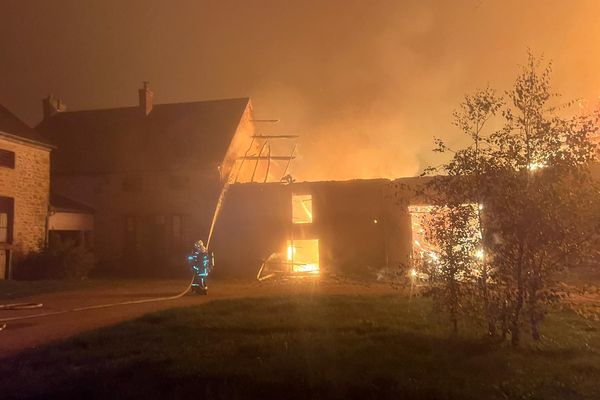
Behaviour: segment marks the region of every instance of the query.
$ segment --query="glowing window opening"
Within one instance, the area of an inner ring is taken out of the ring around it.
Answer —
[[[427,241],[425,232],[424,221],[425,217],[430,213],[434,206],[426,205],[421,206],[409,206],[409,210],[411,225],[411,230],[412,258],[414,260],[429,256],[435,261],[437,257],[436,249]]]
[[[317,274],[320,272],[319,251],[319,239],[303,239],[301,240],[287,240],[287,261],[291,267],[291,272],[296,273],[308,273]]]
[[[312,195],[300,195],[292,194],[292,222],[295,224],[308,224],[313,222]]]
[[[434,206],[428,205],[420,205],[418,206],[410,206],[408,207],[411,223],[411,236],[412,254],[413,266],[416,259],[424,259],[435,264],[439,261],[438,249],[436,247],[427,241],[425,229],[425,218],[432,210]],[[484,249],[478,249],[473,256],[479,260],[483,260],[485,256]],[[484,208],[482,204],[469,204],[473,207],[477,207],[480,211]],[[481,241],[481,232],[479,232],[479,238]]]

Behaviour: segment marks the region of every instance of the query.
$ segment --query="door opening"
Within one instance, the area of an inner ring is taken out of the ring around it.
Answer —
[[[302,239],[300,240],[287,240],[287,260],[291,267],[291,272],[296,273],[310,273],[317,274],[320,272],[319,253],[319,239]]]

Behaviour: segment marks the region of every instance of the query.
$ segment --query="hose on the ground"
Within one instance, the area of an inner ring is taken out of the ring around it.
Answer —
[[[22,320],[42,317],[89,310],[100,309],[123,305],[140,304],[162,301],[174,300],[182,297],[191,289],[194,278],[193,276],[190,282],[184,290],[176,295],[170,296],[121,302],[108,304],[80,307],[64,310],[60,310],[34,314],[24,316],[5,318],[0,321],[0,331],[4,330],[7,326],[6,322]],[[206,245],[207,251],[210,245],[217,219],[224,201],[225,195],[229,186],[229,178],[228,176],[222,189],[216,205],[211,224]],[[39,308],[43,307],[43,303],[17,303],[13,304],[0,305],[0,310],[10,310]]]
[[[10,304],[0,304],[0,310],[17,310],[32,309],[39,308],[43,307],[43,303],[14,303]]]
[[[74,312],[75,312],[107,308],[124,305],[141,304],[162,301],[166,301],[178,299],[182,297],[190,290],[193,280],[193,278],[184,290],[176,295],[146,299],[132,300],[114,303],[79,307],[69,309],[45,312],[14,317],[4,318],[0,321],[0,331],[1,331],[7,328],[7,322],[44,317]],[[0,310],[22,310],[39,308],[43,308],[43,303],[14,303],[12,304],[0,304]]]

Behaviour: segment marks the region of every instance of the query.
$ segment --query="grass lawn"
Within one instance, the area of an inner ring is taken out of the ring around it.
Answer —
[[[68,341],[25,353],[0,363],[0,397],[39,398],[198,398],[214,399],[237,398],[282,399],[311,398],[360,399],[368,398],[423,399],[600,399],[600,323],[586,320],[572,313],[559,311],[549,315],[543,326],[542,344],[525,343],[520,350],[513,350],[502,344],[492,344],[473,335],[458,341],[449,340],[443,327],[435,321],[425,300],[410,300],[396,296],[350,296],[304,295],[300,296],[216,301],[205,305],[151,314],[140,319],[79,336]]]

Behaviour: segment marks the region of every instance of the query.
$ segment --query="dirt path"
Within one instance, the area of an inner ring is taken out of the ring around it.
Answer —
[[[216,282],[211,285],[208,296],[189,295],[173,300],[116,306],[107,308],[64,313],[28,319],[9,321],[6,329],[0,332],[0,358],[12,355],[25,350],[70,337],[77,334],[139,317],[147,313],[172,308],[199,305],[213,300],[231,298],[303,294],[371,294],[398,293],[386,285],[381,284],[369,285],[318,279],[260,283],[256,282]],[[40,295],[19,299],[18,302],[44,303],[43,309],[12,311],[0,310],[0,320],[49,312],[57,312],[82,307],[116,303],[132,300],[139,300],[176,295],[190,283],[182,280],[172,281],[148,281],[142,282],[130,281],[116,282],[109,287],[101,287]]]

